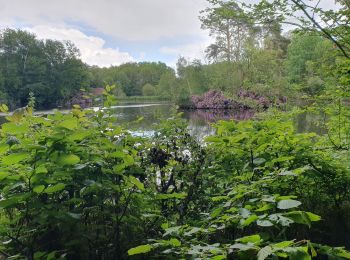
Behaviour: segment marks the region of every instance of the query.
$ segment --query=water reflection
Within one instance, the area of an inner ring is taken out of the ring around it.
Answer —
[[[179,112],[172,104],[164,103],[153,103],[121,103],[117,106],[114,106],[113,109],[117,118],[117,122],[122,124],[131,131],[134,135],[141,136],[153,136],[155,126],[162,120],[172,117]],[[254,111],[250,110],[239,111],[229,110],[188,110],[183,112],[183,116],[188,122],[190,134],[200,141],[207,136],[215,134],[215,131],[211,124],[221,120],[246,120],[252,118],[254,115]],[[321,134],[325,133],[325,130],[318,124],[324,119],[319,116],[305,113],[297,116],[295,124],[298,132],[315,132]],[[54,113],[54,109],[49,111],[41,111],[35,113],[37,114],[49,114]],[[0,116],[0,124],[6,122],[5,116]],[[68,110],[64,110],[63,113],[68,112]]]
[[[170,104],[160,103],[162,104],[142,104],[134,105],[136,104],[129,105],[125,104],[115,107],[114,108],[119,123],[126,124],[127,128],[132,129],[134,135],[141,136],[149,136],[153,134],[154,127],[162,120],[172,117],[179,112],[174,106]],[[251,110],[244,111],[222,110],[187,110],[185,111],[179,111],[183,112],[183,116],[188,122],[190,134],[199,140],[203,140],[207,136],[215,134],[215,131],[211,124],[216,122],[219,120],[228,120],[232,119],[239,120],[251,119],[254,114]],[[142,120],[138,119],[142,116]]]

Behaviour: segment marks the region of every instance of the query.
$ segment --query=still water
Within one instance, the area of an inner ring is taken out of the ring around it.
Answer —
[[[124,124],[136,134],[139,135],[152,135],[155,125],[161,121],[172,117],[178,113],[182,112],[182,117],[188,121],[189,128],[191,135],[195,136],[198,140],[203,140],[205,136],[213,135],[215,131],[212,124],[219,120],[228,120],[232,119],[237,120],[245,120],[253,118],[255,112],[251,110],[238,111],[230,110],[187,110],[183,111],[176,110],[174,105],[166,103],[155,103],[131,104],[125,103],[115,107],[115,112],[119,122]],[[320,120],[318,116],[305,113],[297,116],[295,120],[295,125],[298,132],[312,132],[321,133],[323,132],[318,123]],[[141,116],[143,120],[138,120]]]
[[[228,110],[189,110],[181,111],[177,110],[173,104],[165,103],[159,103],[155,102],[149,103],[143,103],[120,103],[116,106],[113,107],[118,122],[126,126],[134,135],[147,136],[151,136],[155,127],[161,120],[165,120],[181,112],[182,112],[182,117],[188,121],[189,129],[190,133],[199,140],[203,140],[205,136],[213,135],[215,131],[211,124],[223,119],[228,120],[232,119],[237,120],[246,120],[252,118],[255,113],[251,110],[240,111]],[[314,115],[302,114],[295,119],[296,128],[298,132],[312,132],[323,133],[318,124],[321,119]],[[47,114],[54,113],[54,109],[47,111],[39,111],[35,114]],[[0,124],[6,121],[4,115],[0,116]],[[62,112],[69,112],[69,110],[62,110]]]

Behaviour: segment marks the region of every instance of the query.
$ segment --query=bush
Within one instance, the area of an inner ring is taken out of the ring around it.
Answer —
[[[156,91],[155,87],[150,84],[147,84],[143,86],[142,91],[143,96],[152,96],[156,95]]]

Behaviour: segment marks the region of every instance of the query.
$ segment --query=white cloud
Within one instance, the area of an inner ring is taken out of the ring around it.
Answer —
[[[81,53],[81,59],[85,62],[90,65],[96,65],[102,67],[107,67],[111,65],[119,65],[123,63],[128,62],[134,61],[134,58],[128,53],[119,51],[119,49],[107,48],[105,46],[105,41],[101,38],[92,36],[88,36],[80,31],[75,29],[69,29],[61,27],[35,26],[31,28],[27,28],[25,29],[37,35],[38,38],[43,39],[53,39],[57,40],[62,41],[68,40],[73,42],[79,49]]]
[[[213,41],[210,37],[203,34],[202,33],[202,37],[198,40],[194,42],[182,45],[176,46],[165,46],[161,47],[160,52],[164,54],[171,55],[178,58],[180,56],[182,56],[189,60],[199,59],[203,61],[206,59],[205,56],[205,50]],[[174,60],[169,64],[174,67],[176,62],[176,60]]]
[[[200,22],[198,19],[199,11],[203,9],[206,5],[206,0],[97,0],[10,0],[0,0],[0,23],[7,18],[18,18],[24,24],[57,26],[69,23],[74,23],[92,28],[99,32],[112,36],[116,39],[120,38],[131,41],[156,40],[166,37],[177,37],[183,35],[192,35],[200,33]]]

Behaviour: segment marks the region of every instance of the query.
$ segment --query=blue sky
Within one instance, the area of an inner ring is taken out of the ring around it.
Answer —
[[[200,29],[200,23],[198,18],[200,10],[204,9],[207,4],[205,0],[59,0],[10,0],[0,0],[0,28],[8,27],[24,29],[34,33],[41,39],[50,38],[60,40],[72,40],[81,51],[81,58],[90,65],[104,66],[117,65],[125,62],[136,61],[162,61],[173,67],[180,55],[192,59],[196,58],[204,59],[204,49],[211,42],[207,32]]]

